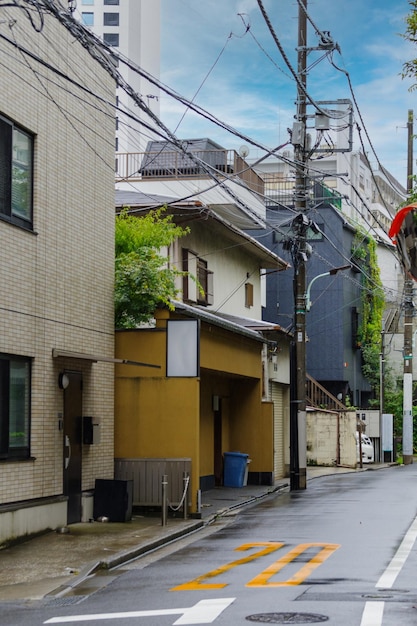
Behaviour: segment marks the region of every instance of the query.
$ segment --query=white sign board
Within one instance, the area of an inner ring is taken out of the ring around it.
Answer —
[[[167,377],[195,377],[199,376],[199,342],[200,328],[198,320],[167,320]]]

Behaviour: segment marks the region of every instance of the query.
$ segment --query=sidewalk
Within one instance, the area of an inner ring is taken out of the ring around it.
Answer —
[[[253,503],[273,493],[289,489],[289,479],[281,479],[274,487],[248,485],[242,488],[218,488],[202,493],[201,519],[183,519],[178,512],[179,517],[169,517],[166,526],[162,526],[160,515],[140,515],[134,512],[131,523],[102,523],[98,522],[73,524],[67,528],[68,532],[51,532],[0,551],[0,602],[27,599],[40,599],[49,594],[62,594],[83,582],[90,574],[99,569],[110,569],[200,529],[228,512]],[[331,467],[312,467],[307,469],[307,481],[320,476],[388,467],[388,464],[375,465],[359,470]]]

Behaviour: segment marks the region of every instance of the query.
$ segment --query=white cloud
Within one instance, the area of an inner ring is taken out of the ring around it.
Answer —
[[[285,140],[295,112],[296,85],[277,48],[260,13],[256,0],[206,0],[203,4],[191,0],[162,0],[164,20],[162,77],[163,81],[191,100],[199,89],[196,102],[222,120],[271,148]],[[326,0],[316,0],[309,4],[309,12],[320,29],[329,30],[341,47],[343,55],[333,54],[336,65],[348,71],[363,121],[359,121],[365,142],[364,128],[368,131],[381,162],[404,184],[406,168],[406,122],[408,109],[413,107],[415,96],[407,91],[411,81],[403,81],[400,76],[403,63],[415,56],[415,48],[398,35],[405,30],[404,17],[409,10],[408,0],[379,0],[377,4],[366,0],[340,0],[330,3]],[[276,33],[295,68],[297,37],[297,4],[289,0],[263,0]],[[334,100],[340,98],[352,98],[346,76],[323,59],[308,75],[308,90],[317,100]],[[177,132],[180,137],[209,136],[228,148],[242,141],[222,131],[194,114],[187,113]],[[179,104],[167,97],[161,97],[163,120],[173,129],[185,111]],[[245,23],[251,23],[251,30],[244,35],[244,24],[238,13],[245,14]],[[321,53],[313,52],[309,57],[309,63],[319,58]],[[311,46],[318,42],[310,26]],[[266,55],[273,57],[275,66]]]

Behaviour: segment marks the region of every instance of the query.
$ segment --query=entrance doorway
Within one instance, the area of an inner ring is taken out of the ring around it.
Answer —
[[[68,497],[67,524],[81,522],[81,500],[82,468],[82,376],[81,372],[74,372],[66,371],[65,373],[68,378],[68,384],[64,391],[64,457],[63,480],[63,489],[64,495]]]

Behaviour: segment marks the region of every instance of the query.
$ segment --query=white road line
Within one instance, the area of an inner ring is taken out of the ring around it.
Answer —
[[[68,623],[92,621],[96,620],[121,619],[135,617],[144,617],[168,615],[182,615],[179,619],[174,622],[173,626],[179,626],[205,624],[213,623],[218,616],[231,604],[234,602],[235,598],[223,598],[219,599],[203,600],[191,607],[175,609],[168,609],[111,613],[54,617],[44,622],[44,624],[53,624]]]
[[[413,547],[417,537],[417,517],[416,517],[407,532],[396,553],[388,566],[376,584],[376,588],[383,588],[387,589],[392,588],[398,575],[401,571]],[[382,626],[384,608],[385,602],[375,601],[377,602],[366,602],[360,626]]]
[[[381,602],[367,602],[364,609],[360,626],[381,626],[383,617],[384,606],[385,602]]]
[[[173,626],[199,624],[209,624],[215,621],[215,620],[226,608],[231,605],[236,598],[221,598],[223,599],[202,600],[192,607],[189,608],[185,614],[175,622]]]
[[[380,578],[376,585],[377,588],[392,588],[395,581],[410,553],[417,537],[417,517],[416,517],[410,527],[396,553],[385,571]]]

